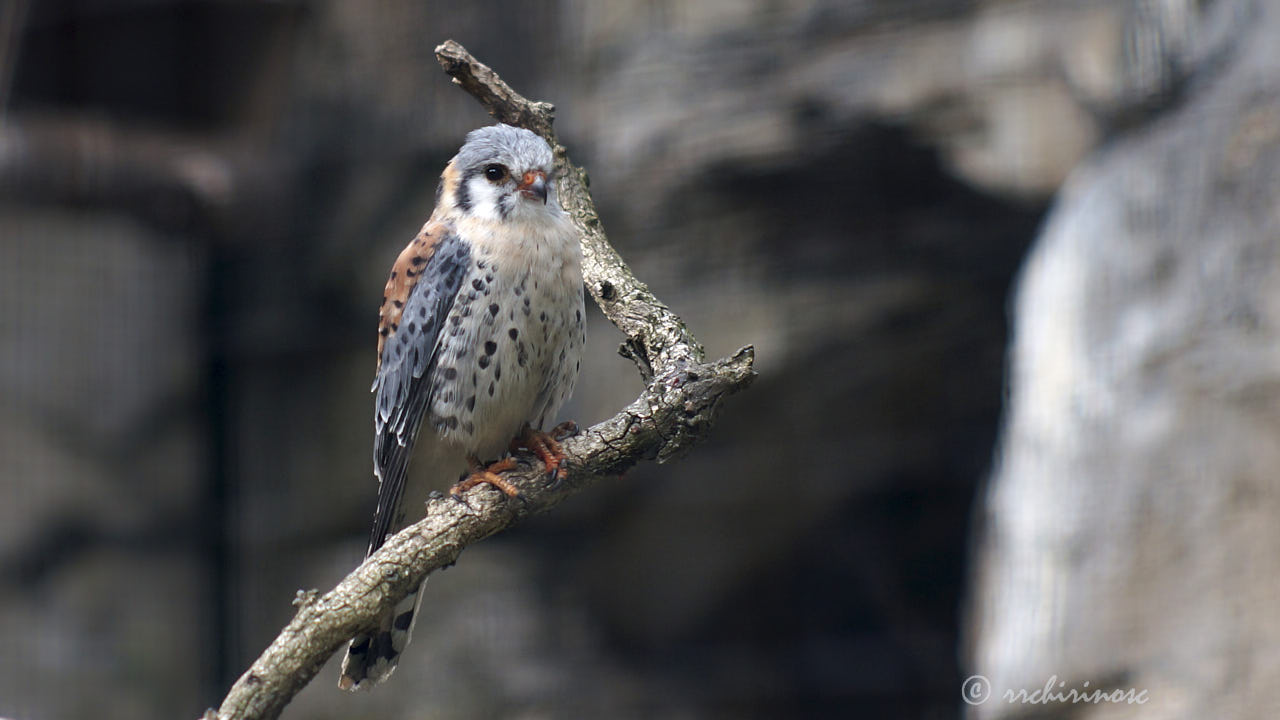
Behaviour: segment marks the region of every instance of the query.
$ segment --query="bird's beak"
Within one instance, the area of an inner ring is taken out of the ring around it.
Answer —
[[[548,196],[548,188],[546,176],[544,172],[540,170],[535,170],[524,173],[521,182],[517,185],[517,189],[526,197],[540,200],[545,204]]]

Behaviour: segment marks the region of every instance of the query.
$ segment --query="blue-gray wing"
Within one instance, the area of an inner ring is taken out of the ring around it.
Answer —
[[[379,480],[379,497],[368,550],[370,554],[382,545],[400,511],[409,462],[420,426],[431,403],[432,379],[444,326],[471,260],[468,246],[445,224],[430,222],[397,259],[387,285],[380,316],[378,369],[372,389],[375,397],[374,471]]]

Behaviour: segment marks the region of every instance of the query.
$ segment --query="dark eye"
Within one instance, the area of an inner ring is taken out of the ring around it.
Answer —
[[[500,164],[489,164],[484,169],[484,174],[487,179],[492,182],[499,182],[507,178],[508,174],[508,169],[504,166]]]

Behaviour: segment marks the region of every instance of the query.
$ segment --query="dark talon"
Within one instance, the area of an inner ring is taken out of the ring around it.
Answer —
[[[562,468],[556,467],[547,470],[546,474],[543,477],[544,481],[555,483],[559,482],[563,479],[564,473]]]
[[[558,491],[562,486],[567,478],[568,473],[564,466],[565,460],[562,458],[561,462],[554,473],[551,476],[551,482],[547,489],[553,492]]]

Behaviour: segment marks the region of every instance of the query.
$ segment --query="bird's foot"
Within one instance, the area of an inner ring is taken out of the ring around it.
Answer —
[[[527,425],[513,442],[513,447],[520,447],[526,449],[538,457],[543,463],[547,474],[558,482],[564,479],[567,473],[563,466],[566,456],[559,442],[577,433],[577,426],[572,420],[557,426],[549,433],[533,430]]]
[[[462,494],[479,484],[488,484],[512,498],[519,498],[521,494],[518,488],[498,474],[518,467],[514,458],[508,457],[485,466],[476,457],[470,457],[469,461],[471,473],[450,488],[450,495],[460,500]]]

